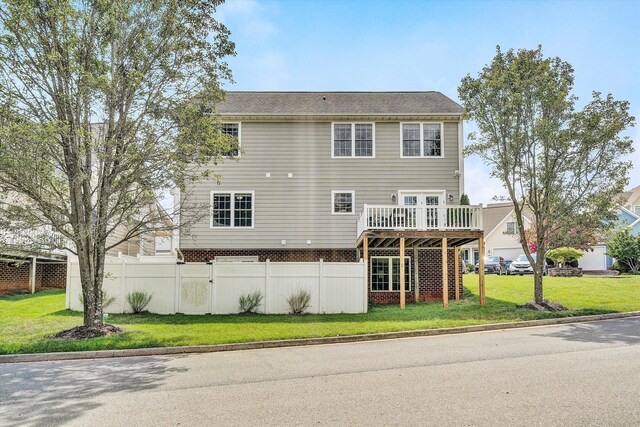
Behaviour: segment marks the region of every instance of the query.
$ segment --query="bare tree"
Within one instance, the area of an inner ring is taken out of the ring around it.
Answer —
[[[196,167],[211,161],[215,162],[234,151],[237,141],[221,134],[218,117],[213,112],[213,104],[224,97],[219,83],[232,77],[224,57],[235,54],[228,29],[213,16],[220,0],[124,0],[108,1],[86,0],[1,0],[0,5],[0,192],[16,196],[21,202],[0,204],[0,216],[12,227],[35,227],[47,224],[70,241],[68,248],[78,255],[84,305],[84,327],[103,327],[101,303],[107,236],[120,224],[130,225],[125,241],[150,231],[172,229],[170,219],[187,207],[182,204],[167,212],[151,208],[162,193],[175,186],[183,187],[186,181],[200,178],[211,169]]]

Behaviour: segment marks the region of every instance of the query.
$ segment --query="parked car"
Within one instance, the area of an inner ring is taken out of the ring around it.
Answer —
[[[499,256],[484,256],[484,272],[487,274],[496,274],[500,275],[507,274],[506,264],[504,258]],[[479,263],[476,263],[475,268],[475,272],[478,273],[479,269]]]
[[[511,274],[510,273],[510,266],[513,261],[511,258],[505,258],[505,262],[507,275]]]
[[[526,274],[533,274],[533,268],[530,263],[526,255],[520,254],[511,264],[509,268],[509,274],[523,275]],[[546,275],[547,273],[547,263],[545,262],[543,269],[543,274]],[[532,254],[532,257],[535,261],[536,257],[536,254]]]

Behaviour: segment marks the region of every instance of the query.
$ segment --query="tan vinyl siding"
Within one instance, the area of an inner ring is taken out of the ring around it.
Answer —
[[[212,168],[223,177],[220,186],[213,181],[201,181],[188,190],[191,200],[209,203],[211,191],[255,191],[255,216],[253,229],[234,228],[210,229],[209,217],[192,225],[189,235],[182,235],[180,244],[181,248],[223,248],[236,249],[261,248],[354,248],[356,239],[356,223],[364,204],[393,204],[391,196],[401,190],[442,190],[453,194],[456,204],[459,198],[459,180],[453,173],[459,169],[458,122],[444,122],[444,158],[400,158],[400,122],[375,122],[375,158],[331,158],[331,122],[253,122],[243,121],[241,127],[242,158],[237,161],[229,161]],[[355,215],[331,215],[331,194],[332,190],[355,190]],[[281,240],[286,240],[286,246],[281,245]],[[293,173],[293,178],[288,178],[288,173]],[[270,179],[264,176],[270,172]]]

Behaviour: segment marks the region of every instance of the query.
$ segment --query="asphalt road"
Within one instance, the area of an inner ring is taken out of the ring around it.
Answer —
[[[174,425],[412,425],[459,426],[640,425],[640,318],[582,324],[360,343],[192,355],[13,364],[0,365],[0,425],[97,425],[120,426],[143,425],[165,426]]]

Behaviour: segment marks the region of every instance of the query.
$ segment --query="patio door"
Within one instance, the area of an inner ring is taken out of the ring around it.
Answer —
[[[399,191],[399,201],[402,206],[425,206],[420,211],[424,212],[422,221],[416,217],[414,213],[410,212],[408,216],[408,224],[414,227],[419,224],[424,228],[430,229],[439,227],[439,224],[444,224],[443,218],[438,213],[437,206],[444,205],[445,200],[444,191],[440,192],[428,191]]]

